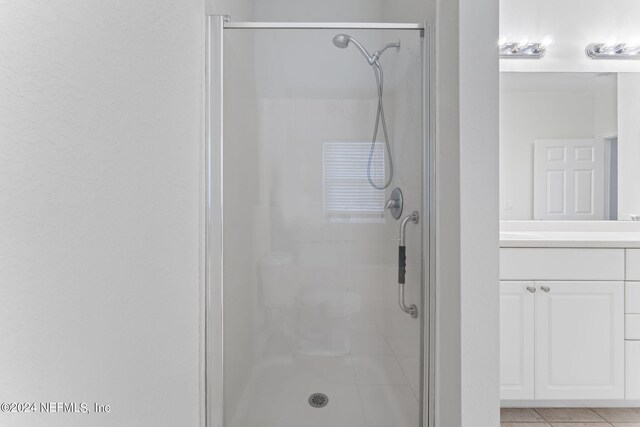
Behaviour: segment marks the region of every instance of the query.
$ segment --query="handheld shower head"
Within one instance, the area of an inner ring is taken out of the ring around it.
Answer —
[[[347,47],[351,39],[351,37],[345,34],[337,34],[333,39],[333,43],[336,47],[341,48],[343,49]]]
[[[370,65],[374,63],[376,59],[371,55],[369,53],[356,39],[346,34],[337,34],[333,39],[333,44],[337,47],[342,49],[347,48],[350,42],[357,47]]]

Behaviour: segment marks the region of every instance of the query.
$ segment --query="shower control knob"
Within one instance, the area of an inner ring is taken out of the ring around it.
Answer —
[[[390,197],[385,206],[385,209],[390,211],[391,214],[394,219],[399,219],[402,213],[403,209],[403,196],[402,192],[400,188],[396,187],[391,191]]]

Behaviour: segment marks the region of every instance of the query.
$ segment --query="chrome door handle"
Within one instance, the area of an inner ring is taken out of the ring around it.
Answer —
[[[418,223],[419,221],[419,215],[417,211],[414,211],[403,219],[400,226],[399,247],[398,274],[398,299],[399,305],[402,311],[408,314],[413,318],[418,318],[418,310],[415,304],[408,306],[405,303],[405,291],[406,261],[406,248],[405,244],[406,226],[409,222]]]
[[[546,293],[550,292],[551,288],[550,290],[550,287],[546,286],[541,286],[541,290],[545,292]]]
[[[530,293],[534,293],[536,292],[536,288],[533,286],[527,286],[526,288]]]

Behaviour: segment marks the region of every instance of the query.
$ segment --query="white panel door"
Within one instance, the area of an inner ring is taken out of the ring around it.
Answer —
[[[536,288],[533,282],[507,282],[501,282],[500,301],[500,375],[501,399],[534,399],[534,394],[534,293]]]
[[[624,286],[623,282],[538,282],[535,306],[535,399],[624,399]]]
[[[563,220],[597,220],[604,219],[604,141],[593,139],[569,139],[565,140],[543,140],[535,141],[534,148],[534,219]]]

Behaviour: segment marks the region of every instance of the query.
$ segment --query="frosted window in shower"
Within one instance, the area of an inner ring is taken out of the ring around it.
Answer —
[[[323,147],[323,188],[324,212],[326,220],[341,222],[383,222],[385,191],[377,190],[370,185],[368,178],[368,166],[371,147],[371,142],[324,142]],[[384,150],[382,144],[376,144],[371,160],[370,177],[374,183],[380,183],[384,181],[385,175],[385,167]]]

